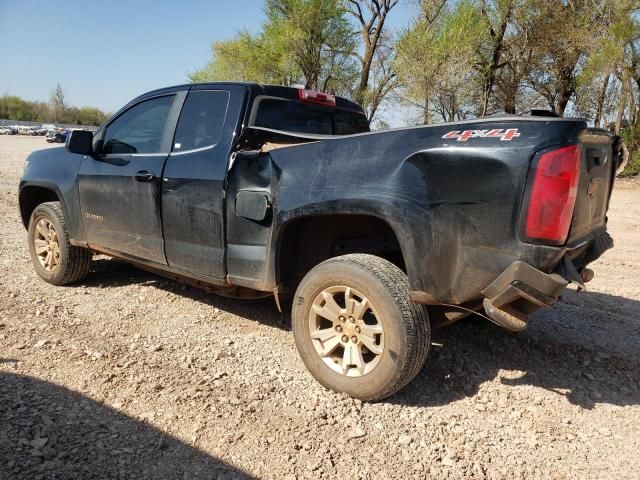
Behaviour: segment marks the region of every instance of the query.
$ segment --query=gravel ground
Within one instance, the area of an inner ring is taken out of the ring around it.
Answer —
[[[272,300],[230,301],[142,272],[115,260],[99,258],[86,281],[72,287],[53,287],[38,279],[29,260],[25,231],[18,218],[16,189],[27,153],[46,145],[43,138],[0,137],[0,437],[0,479],[91,478],[324,478],[623,479],[640,477],[640,182],[619,182],[613,195],[609,226],[617,246],[591,267],[597,272],[587,292],[569,292],[556,308],[536,314],[527,331],[515,336],[481,319],[463,322],[435,333],[430,357],[415,382],[385,402],[368,405],[325,390],[306,372],[296,352],[287,317],[278,313]]]

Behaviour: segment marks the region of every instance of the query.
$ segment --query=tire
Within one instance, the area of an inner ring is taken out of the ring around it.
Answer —
[[[31,216],[28,229],[29,241],[29,249],[32,261],[37,274],[45,281],[54,285],[65,285],[80,281],[85,278],[90,270],[92,255],[88,250],[72,246],[69,241],[69,236],[63,213],[59,202],[48,202],[39,205],[35,208]],[[46,258],[49,254],[49,250],[42,252],[42,248],[51,248],[51,257],[56,264],[47,263]],[[54,234],[50,234],[50,228],[45,229],[44,226],[53,228]],[[44,247],[49,239],[49,246]],[[40,254],[35,250],[40,249]]]
[[[330,389],[364,401],[377,401],[392,395],[413,380],[424,364],[430,344],[430,326],[426,309],[410,300],[408,278],[398,267],[384,259],[368,254],[351,254],[330,259],[317,265],[304,277],[295,294],[292,310],[292,327],[297,348],[307,368],[319,383]],[[332,299],[340,310],[338,314]],[[337,335],[329,337],[335,331]]]

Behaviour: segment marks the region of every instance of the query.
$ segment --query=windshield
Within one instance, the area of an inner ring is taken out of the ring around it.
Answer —
[[[369,125],[365,116],[362,112],[315,105],[307,105],[300,102],[281,99],[266,98],[260,101],[253,125],[260,127],[292,132],[303,133],[333,135],[346,135],[365,132],[369,132]]]

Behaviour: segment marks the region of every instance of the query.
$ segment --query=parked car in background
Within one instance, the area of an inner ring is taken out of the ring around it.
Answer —
[[[46,134],[45,139],[48,143],[65,143],[66,139],[67,136],[69,132],[65,130],[63,131],[50,131]]]
[[[16,128],[12,126],[4,126],[0,127],[0,134],[9,135],[14,135],[18,133]]]

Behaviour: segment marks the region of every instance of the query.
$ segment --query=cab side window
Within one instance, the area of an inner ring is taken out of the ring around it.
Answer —
[[[212,146],[218,143],[221,137],[229,101],[229,92],[220,90],[197,90],[189,93],[181,111],[174,138],[173,151],[178,152],[202,148]]]
[[[126,111],[106,127],[103,139],[102,153],[107,154],[152,154],[161,152],[162,140],[167,121],[174,99],[174,94],[150,99],[137,104]]]

